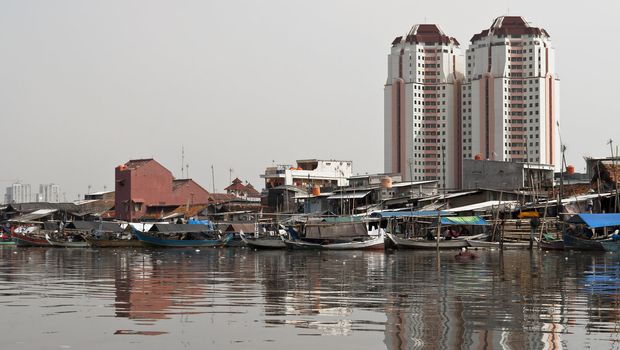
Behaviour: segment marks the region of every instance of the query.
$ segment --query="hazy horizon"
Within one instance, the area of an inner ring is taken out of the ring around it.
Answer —
[[[383,172],[383,89],[387,73],[387,58],[392,40],[418,23],[436,23],[448,35],[457,38],[464,53],[471,36],[490,26],[495,17],[508,14],[522,16],[533,25],[547,29],[556,51],[557,70],[561,80],[561,138],[567,146],[567,162],[583,172],[583,156],[609,156],[608,139],[616,140],[613,80],[617,81],[620,73],[612,68],[619,49],[604,39],[618,32],[618,21],[613,17],[620,8],[618,2],[604,1],[597,7],[588,3],[525,1],[414,2],[404,1],[365,3],[354,1],[208,1],[48,1],[2,1],[0,16],[0,113],[3,129],[4,162],[0,179],[0,196],[15,179],[32,186],[34,194],[43,183],[58,183],[69,201],[87,192],[89,184],[92,192],[114,189],[114,168],[133,158],[154,158],[181,178],[181,149],[183,145],[190,178],[212,191],[211,166],[215,169],[215,187],[220,192],[228,185],[229,172],[259,189],[265,185],[258,176],[271,164],[292,164],[298,159],[311,158],[352,160],[354,174]]]

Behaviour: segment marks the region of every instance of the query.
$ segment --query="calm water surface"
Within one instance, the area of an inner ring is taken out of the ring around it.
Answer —
[[[0,318],[2,322],[1,349],[279,349],[287,347],[296,349],[338,348],[357,349],[451,349],[455,348],[474,349],[620,349],[620,258],[615,254],[568,252],[475,251],[477,259],[464,262],[454,259],[455,252],[442,252],[438,258],[435,252],[404,251],[392,252],[320,252],[256,251],[240,248],[195,250],[23,248],[0,246]]]

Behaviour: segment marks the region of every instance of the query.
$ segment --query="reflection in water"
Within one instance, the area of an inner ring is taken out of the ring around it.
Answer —
[[[36,330],[34,339],[63,339],[81,337],[73,330],[85,323],[97,323],[82,336],[99,337],[103,348],[119,340],[126,344],[128,338],[150,335],[173,346],[179,342],[186,348],[198,347],[206,339],[219,346],[234,347],[241,344],[255,348],[272,348],[274,343],[294,345],[298,348],[315,348],[320,341],[331,347],[407,349],[429,348],[500,349],[556,349],[617,346],[620,321],[620,269],[618,256],[612,254],[499,251],[477,251],[478,259],[465,262],[454,260],[454,252],[441,252],[438,260],[435,252],[316,252],[254,251],[246,249],[166,250],[132,249],[58,249],[1,247],[0,252],[0,312],[16,319],[10,326],[13,331],[0,340],[0,347],[20,343],[20,335]],[[151,348],[152,343],[135,341],[131,348]],[[25,342],[34,350],[42,344]]]

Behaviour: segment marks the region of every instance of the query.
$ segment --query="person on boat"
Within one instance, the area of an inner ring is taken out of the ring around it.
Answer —
[[[612,233],[611,237],[613,241],[617,241],[620,240],[620,230],[618,229],[617,229]]]
[[[444,237],[446,240],[450,240],[454,238],[458,237],[458,235],[456,231],[453,228],[449,227],[451,228],[447,228],[444,232]]]

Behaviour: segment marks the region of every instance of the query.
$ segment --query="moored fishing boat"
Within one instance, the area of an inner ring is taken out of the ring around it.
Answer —
[[[239,234],[243,242],[249,247],[257,249],[285,249],[286,245],[283,240],[279,236],[259,237],[247,237],[242,230]]]
[[[89,246],[82,236],[57,237],[52,237],[50,234],[46,233],[45,238],[50,245],[54,247],[73,248],[84,248]]]
[[[488,237],[488,234],[482,233],[475,235],[469,235],[470,231],[465,228],[468,226],[487,226],[488,224],[485,220],[477,216],[443,217],[438,212],[438,218],[431,221],[426,220],[427,224],[424,228],[427,234],[423,237],[407,238],[402,238],[392,233],[386,233],[389,239],[397,249],[459,249],[469,246],[468,241],[482,238],[483,237]],[[438,229],[437,224],[440,223],[447,228],[444,234],[439,238],[434,235]],[[458,232],[453,227],[461,228]]]
[[[47,247],[51,246],[49,242],[44,237],[34,233],[20,233],[13,231],[11,236],[16,245],[22,247]]]
[[[205,225],[164,224],[163,224],[154,224],[148,232],[143,232],[133,229],[132,233],[142,242],[149,245],[163,247],[218,247],[227,245],[233,239],[234,235],[230,233],[223,237],[211,230]]]
[[[488,236],[486,234],[482,234],[466,237],[461,237],[457,239],[449,239],[451,240],[440,239],[438,243],[436,240],[430,240],[421,238],[417,239],[409,239],[401,238],[387,232],[387,236],[398,249],[458,249],[469,246],[468,241],[477,239]]]
[[[289,228],[288,230],[290,238],[286,238],[281,235],[283,241],[287,248],[297,250],[381,250],[385,249],[385,235],[382,229],[377,236],[366,235],[349,239],[337,239],[317,238],[301,238],[295,229]]]
[[[563,233],[563,237],[565,249],[582,250],[593,250],[602,251],[606,250],[602,243],[613,240],[607,233],[608,228],[620,227],[620,214],[616,213],[598,213],[594,214],[586,213],[581,213],[575,215],[568,220],[569,227]],[[614,247],[611,243],[607,244],[608,248]],[[599,231],[603,228],[603,232]]]

